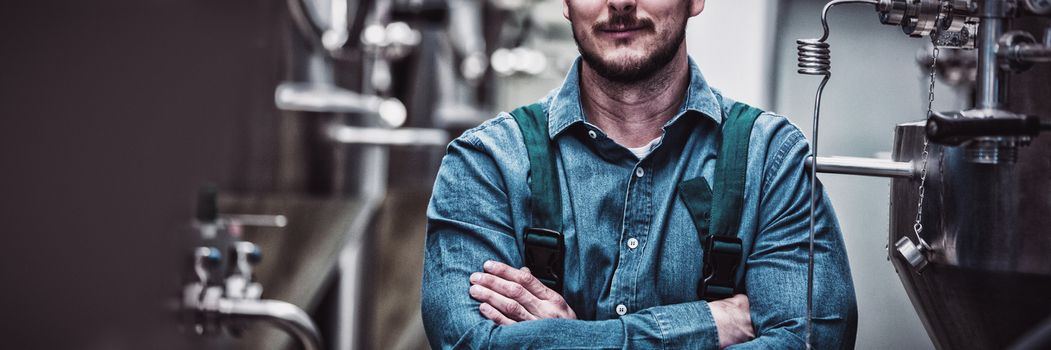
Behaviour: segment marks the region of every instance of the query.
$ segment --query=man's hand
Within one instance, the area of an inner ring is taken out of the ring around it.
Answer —
[[[486,261],[483,266],[485,272],[473,273],[470,278],[471,285],[469,292],[473,298],[482,302],[479,308],[482,315],[500,325],[508,325],[523,321],[551,318],[576,319],[575,312],[570,308],[561,295],[547,287],[531,274],[528,268],[516,269],[508,265],[493,261]]]
[[[731,298],[710,302],[708,304],[716,324],[719,338],[719,347],[723,348],[751,340],[755,338],[755,332],[752,325],[750,317],[749,301],[748,297],[742,294],[738,294]]]

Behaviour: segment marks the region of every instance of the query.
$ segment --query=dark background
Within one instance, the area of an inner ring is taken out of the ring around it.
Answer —
[[[175,310],[181,285],[177,278],[188,264],[185,253],[195,237],[190,228],[197,188],[209,182],[233,190],[274,187],[273,142],[278,113],[273,106],[273,88],[281,81],[288,25],[284,1],[242,0],[115,0],[111,1],[19,1],[0,4],[0,210],[0,230],[4,239],[0,256],[0,347],[12,349],[206,348],[215,344],[179,331]]]

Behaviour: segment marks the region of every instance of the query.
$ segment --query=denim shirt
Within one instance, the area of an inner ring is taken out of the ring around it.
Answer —
[[[512,117],[505,112],[458,137],[449,145],[436,181],[429,207],[422,290],[422,316],[432,348],[669,348],[718,349],[718,333],[708,303],[697,298],[697,286],[702,274],[702,250],[697,230],[675,188],[680,182],[702,176],[712,185],[717,153],[720,123],[734,102],[709,86],[691,59],[689,88],[679,112],[663,126],[664,135],[650,154],[641,160],[585,118],[580,101],[579,58],[563,84],[540,101],[548,112],[550,137],[557,143],[565,240],[564,297],[579,320],[544,319],[499,326],[479,314],[479,303],[468,294],[470,273],[481,271],[485,260],[495,260],[517,267],[524,266],[522,232],[531,222],[528,179],[529,162],[521,133]],[[748,295],[756,339],[733,348],[805,348],[810,179],[803,163],[810,151],[804,135],[783,116],[765,113],[755,122],[750,139],[743,211],[739,234],[745,248],[738,283]],[[853,348],[856,330],[856,301],[842,236],[828,197],[819,189],[815,248],[813,344],[818,348]]]

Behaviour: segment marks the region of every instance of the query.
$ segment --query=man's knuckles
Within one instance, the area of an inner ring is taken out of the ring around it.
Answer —
[[[513,316],[516,320],[520,321],[532,319],[532,315],[528,313],[522,305],[518,303],[513,300],[508,300],[502,303],[501,311],[506,315]]]
[[[515,300],[521,299],[527,296],[528,292],[525,288],[518,284],[511,283],[504,288],[505,297],[506,296],[512,299],[517,299]]]
[[[479,307],[480,313],[488,319],[493,321],[501,325],[509,325],[517,322],[503,315],[501,312],[491,305],[487,303],[482,303]]]

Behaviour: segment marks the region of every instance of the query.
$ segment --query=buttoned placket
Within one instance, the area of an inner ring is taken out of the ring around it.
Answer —
[[[643,253],[641,247],[649,228],[649,221],[652,217],[651,197],[653,190],[653,176],[647,172],[648,161],[638,161],[630,174],[625,202],[622,230],[619,245],[619,257],[610,293],[611,300],[616,304],[613,311],[617,316],[623,316],[633,311],[637,303],[637,275]]]

